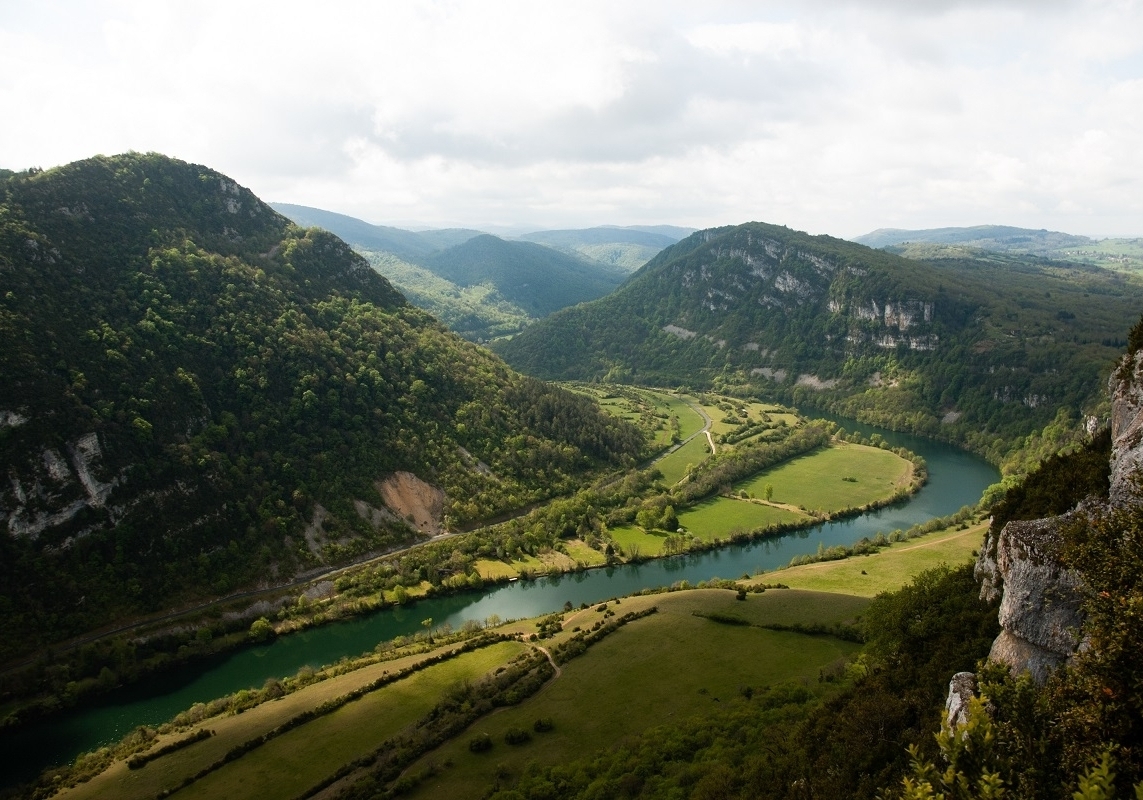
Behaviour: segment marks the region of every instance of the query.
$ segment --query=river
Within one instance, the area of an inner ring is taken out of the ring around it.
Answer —
[[[997,471],[984,460],[947,444],[834,418],[847,429],[867,436],[878,433],[894,446],[902,446],[926,458],[930,480],[920,491],[902,503],[854,518],[826,523],[766,540],[690,555],[513,583],[482,591],[430,599],[282,637],[267,645],[243,649],[206,664],[198,664],[141,684],[114,692],[99,703],[0,738],[0,786],[33,779],[44,767],[69,761],[80,753],[116,741],[139,725],[157,725],[190,706],[242,689],[262,686],[267,678],[290,676],[306,665],[316,667],[371,650],[378,642],[423,630],[420,622],[431,617],[435,627],[447,623],[455,628],[470,620],[483,621],[493,614],[503,619],[530,617],[558,610],[566,603],[591,603],[683,580],[695,583],[715,577],[732,578],[786,565],[793,556],[816,552],[819,545],[849,544],[863,537],[905,528],[977,503],[984,488],[999,479]]]

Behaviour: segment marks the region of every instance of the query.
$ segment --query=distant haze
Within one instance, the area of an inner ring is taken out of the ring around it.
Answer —
[[[674,225],[699,228],[757,220],[848,238],[881,228],[919,229],[994,224],[1093,235],[1143,235],[1143,0],[945,0],[913,4],[894,0],[775,0],[771,2],[507,2],[235,3],[218,0],[67,0],[55,3],[0,2],[0,103],[7,111],[0,133],[0,168],[50,167],[99,153],[156,151],[221,170],[267,199],[327,209],[386,226],[478,229],[502,235],[606,225]]]

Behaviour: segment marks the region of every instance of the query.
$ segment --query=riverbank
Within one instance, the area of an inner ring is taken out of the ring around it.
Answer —
[[[585,624],[599,627],[646,611],[680,609],[670,627],[694,618],[733,623],[703,628],[701,646],[718,648],[719,636],[744,632],[749,625],[804,634],[826,629],[849,630],[838,620],[861,610],[857,600],[902,587],[921,571],[942,563],[955,566],[970,559],[988,523],[978,522],[967,527],[960,523],[895,543],[873,555],[780,569],[745,580],[678,585],[609,601],[598,607],[522,620],[483,631],[479,625],[441,637],[423,631],[412,640],[379,647],[375,653],[315,671],[310,670],[189,709],[164,724],[139,730],[115,746],[82,757],[72,768],[58,771],[55,785],[76,786],[63,796],[79,799],[106,795],[152,797],[179,783],[199,782],[218,772],[213,782],[232,787],[239,776],[248,774],[279,738],[300,726],[324,727],[323,736],[339,737],[345,747],[362,739],[361,725],[376,727],[383,688],[436,666],[478,650],[491,653],[488,646],[556,634],[550,646],[559,664],[568,639]],[[761,610],[753,604],[717,599],[719,590],[747,589],[751,596],[769,586],[760,599],[770,611],[752,622],[741,615]],[[412,703],[421,712],[430,707],[431,694],[443,691],[442,681],[417,688]],[[333,771],[339,762],[325,746],[316,754],[308,744],[305,752]],[[628,643],[621,652],[624,660],[643,658],[638,646]],[[339,709],[359,699],[370,708],[348,713]],[[820,612],[841,602],[850,604],[832,616]],[[328,715],[353,713],[353,726]],[[805,657],[804,647],[823,640],[819,636],[806,639],[797,651]],[[499,660],[527,652],[520,643]],[[574,723],[566,715],[558,721],[565,728]],[[741,665],[736,665],[735,679],[741,683]],[[165,764],[143,769],[152,760]],[[837,597],[833,602],[813,591]],[[559,617],[566,634],[552,620]],[[752,655],[741,656],[756,667]],[[697,639],[682,650],[701,645]],[[338,749],[337,758],[348,758]]]
[[[442,593],[372,613],[354,616],[258,644],[249,640],[225,656],[192,660],[175,670],[156,675],[129,688],[115,690],[95,703],[58,712],[49,719],[0,734],[0,770],[12,780],[30,780],[44,767],[73,760],[77,754],[120,739],[141,725],[156,725],[194,704],[295,673],[304,666],[320,666],[373,649],[378,642],[423,631],[422,622],[432,617],[434,626],[450,625],[456,631],[471,621],[532,617],[554,611],[569,602],[577,606],[681,581],[696,584],[720,576],[750,575],[788,564],[791,558],[891,533],[977,503],[983,490],[998,479],[994,469],[980,459],[952,446],[861,426],[862,435],[883,434],[888,447],[906,446],[928,463],[929,482],[905,501],[855,518],[833,521],[781,535],[683,555],[581,570],[540,578],[483,585],[483,589]],[[601,502],[590,494],[583,498],[560,501],[552,511],[554,523],[586,512],[586,501]],[[410,573],[436,561],[440,553],[404,558],[402,568]],[[505,546],[526,542],[523,529],[497,540]],[[378,567],[373,579],[393,580],[402,577]],[[640,476],[624,478],[628,495]],[[468,536],[474,547],[488,538]],[[465,558],[485,558],[475,549]]]
[[[220,657],[243,647],[330,623],[361,617],[430,597],[454,595],[524,580],[647,561],[658,557],[709,552],[730,545],[771,539],[837,519],[845,519],[898,503],[922,488],[928,476],[925,460],[915,454],[856,434],[809,453],[794,451],[792,460],[781,461],[758,474],[745,477],[721,497],[680,509],[685,530],[647,529],[622,524],[613,529],[604,524],[584,538],[551,537],[549,543],[529,543],[530,533],[501,535],[500,544],[492,548],[487,529],[430,541],[363,565],[345,568],[277,592],[262,594],[256,603],[243,606],[218,606],[170,618],[164,624],[94,642],[55,663],[78,661],[102,666],[98,676],[63,682],[37,699],[10,707],[1,727],[13,729],[69,711],[118,688]],[[771,475],[793,470],[789,476],[775,479],[785,493],[812,477],[816,488],[794,498],[804,505],[773,516],[767,500],[750,497],[750,489]],[[591,514],[592,501],[576,506],[572,499],[555,501],[524,520],[543,514],[581,520]],[[829,474],[838,492],[860,500],[881,493],[877,498],[847,508],[818,484]],[[612,506],[624,510],[623,501],[645,492],[639,484],[618,486]],[[721,506],[730,504],[750,513],[733,517],[729,529]],[[39,664],[35,669],[47,671],[51,664]],[[764,524],[749,524],[760,516]]]

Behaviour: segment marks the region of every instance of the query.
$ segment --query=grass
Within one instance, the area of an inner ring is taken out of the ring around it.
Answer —
[[[744,532],[766,527],[770,525],[800,522],[809,519],[808,515],[788,509],[736,499],[717,497],[699,503],[678,515],[680,524],[694,537],[703,541],[711,541],[716,538],[725,539],[735,532]]]
[[[773,486],[773,501],[828,513],[859,507],[891,496],[899,489],[908,485],[912,472],[912,464],[895,454],[878,448],[836,441],[828,448],[795,458],[735,486],[757,497],[763,497],[767,485]],[[842,478],[854,478],[850,482]]]
[[[485,559],[481,559],[476,561],[474,565],[478,573],[482,579],[494,581],[514,577],[518,577],[519,573],[517,569],[512,565],[501,561]]]
[[[988,523],[984,521],[964,530],[946,529],[904,542],[895,543],[871,555],[805,565],[768,572],[753,579],[753,583],[781,583],[794,588],[826,592],[835,592],[871,598],[881,592],[897,590],[921,572],[940,564],[957,565],[973,560],[980,546]]]
[[[655,466],[662,472],[664,481],[669,486],[675,484],[687,474],[687,467],[699,464],[711,455],[711,451],[706,436],[700,434],[675,451],[669,454],[656,462]]]
[[[507,660],[524,646],[507,642],[462,656],[393,684],[284,735],[178,793],[178,797],[240,796],[244,783],[254,797],[275,795],[261,793],[263,781],[274,778],[259,771],[277,754],[293,752],[297,760],[327,765],[341,756],[325,752],[328,744],[322,737],[352,748],[355,732],[346,733],[346,725],[370,725],[369,719],[361,719],[362,710],[383,714],[375,725],[404,724],[406,703],[412,711],[424,704],[415,697],[424,694],[426,701],[436,702],[429,689],[442,681],[446,687],[456,670],[466,675],[492,658],[498,662]],[[264,703],[239,715],[209,718],[200,725],[215,731],[217,735],[158,759],[139,770],[129,770],[124,762],[118,762],[90,781],[58,795],[71,800],[112,797],[130,800],[155,797],[161,790],[178,784],[181,780],[216,761],[230,749],[268,731],[302,711],[341,696],[379,677],[384,671],[395,672],[424,659],[420,654],[365,667],[309,686],[273,702]],[[287,764],[278,768],[300,784],[309,779],[311,767],[296,772]],[[185,732],[161,738],[154,747],[185,736]],[[218,775],[228,775],[223,787],[234,790],[218,793]],[[301,790],[298,784],[281,796],[289,797]],[[328,768],[327,773],[351,758],[347,756]],[[266,747],[266,756],[255,756]],[[320,726],[327,728],[323,734],[317,734]],[[304,748],[304,759],[297,751]],[[380,742],[379,738],[368,749]]]
[[[280,736],[179,792],[180,799],[292,798],[304,787],[313,785],[345,763],[372,751],[384,740],[427,713],[449,686],[467,680],[475,680],[510,659],[522,646],[515,643],[501,643],[426,669]]]
[[[739,601],[727,590],[702,590],[623,599],[620,605],[609,604],[617,615],[655,604],[660,612],[627,625],[563,667],[561,676],[525,703],[478,721],[469,732],[422,758],[405,773],[418,774],[434,763],[440,771],[420,784],[409,796],[417,798],[478,797],[495,782],[499,770],[518,776],[530,761],[545,765],[575,760],[662,722],[698,716],[748,702],[740,690],[792,681],[815,687],[822,668],[857,651],[857,645],[829,637],[763,630],[756,627],[720,624],[693,614],[696,609],[708,613],[732,610],[754,621],[787,624],[808,620],[827,622],[852,618],[867,603],[863,599],[774,590]],[[505,744],[504,735],[510,727],[532,731],[534,720],[550,716],[555,728],[549,733],[532,733],[531,741],[518,747]],[[564,630],[591,624],[602,616],[593,608],[567,617]],[[490,752],[471,754],[466,743],[478,733],[489,733],[494,743]]]
[[[586,567],[599,566],[606,564],[606,558],[603,553],[589,546],[581,540],[576,539],[565,541],[564,545],[569,555],[577,564],[581,564]]]
[[[553,551],[542,553],[538,556],[529,556],[509,562],[490,559],[480,559],[473,563],[479,575],[486,581],[494,581],[541,574],[556,574],[575,570],[579,566],[590,567],[606,564],[606,556],[577,539],[563,542],[568,554]]]
[[[611,539],[627,558],[633,557],[636,553],[632,548],[637,548],[637,554],[643,557],[656,557],[663,554],[664,545],[666,534],[662,532],[647,533],[632,524],[610,528]]]

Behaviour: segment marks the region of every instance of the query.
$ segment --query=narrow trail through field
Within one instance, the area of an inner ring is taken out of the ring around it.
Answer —
[[[712,437],[710,430],[709,429],[704,429],[703,433],[705,433],[709,445],[711,450],[712,455],[717,453],[717,449]],[[708,419],[708,426],[709,424],[709,417]]]
[[[913,545],[899,549],[898,552],[901,552],[929,547],[957,539],[973,533],[979,534],[982,530],[982,526],[973,526],[964,530],[942,538]]]
[[[543,653],[547,658],[555,671],[551,680],[536,693],[538,694],[547,688],[548,686],[562,675],[562,671],[550,652],[546,647],[535,645],[536,649]]]
[[[897,553],[937,546],[973,534],[980,535],[982,526],[972,526],[965,530],[956,532],[947,536],[895,549],[891,551]],[[832,565],[837,564],[837,560],[831,560],[799,565],[797,569],[809,571],[828,568]],[[874,553],[869,557],[875,557],[879,553]]]

